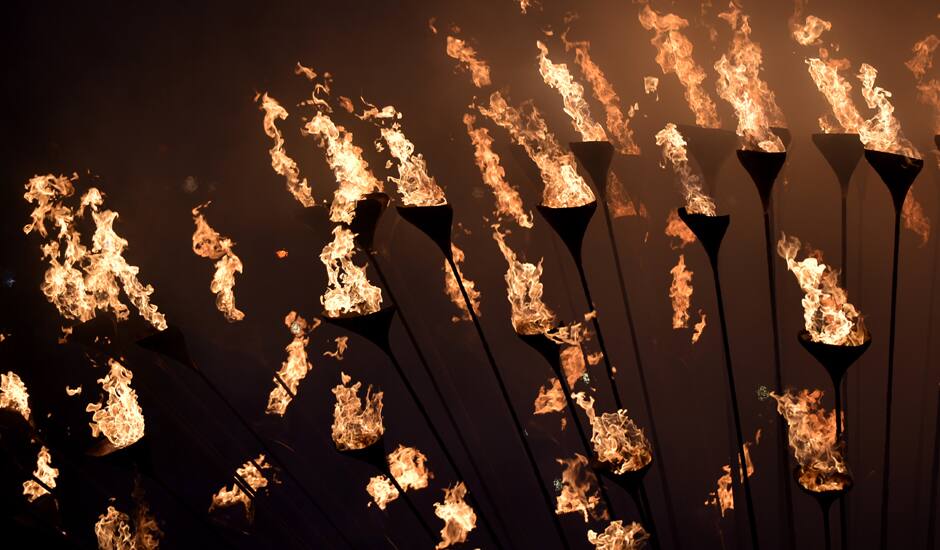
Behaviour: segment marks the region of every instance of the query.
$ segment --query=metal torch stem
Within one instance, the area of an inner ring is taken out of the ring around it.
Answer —
[[[929,500],[928,508],[929,512],[927,520],[928,527],[927,532],[927,539],[925,547],[930,549],[935,548],[935,541],[937,510],[938,472],[940,472],[940,386],[938,386],[937,399],[937,409],[935,423],[935,431],[932,460]]]
[[[880,536],[880,550],[887,550],[888,536],[888,503],[890,495],[890,466],[891,426],[893,391],[894,359],[896,323],[896,308],[899,253],[899,241],[901,214],[900,209],[896,209],[895,214],[893,250],[890,326],[889,333],[888,359],[886,393],[885,438],[883,464]]]

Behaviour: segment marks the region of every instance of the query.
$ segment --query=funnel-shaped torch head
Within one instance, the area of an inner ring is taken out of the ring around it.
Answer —
[[[572,207],[553,208],[538,204],[537,209],[562,240],[565,244],[575,261],[580,265],[583,240],[586,230],[597,208],[597,200],[581,206]]]
[[[369,193],[358,201],[355,208],[355,216],[349,228],[355,235],[355,240],[358,246],[365,250],[372,250],[376,231],[380,218],[389,204],[389,196],[383,193]]]
[[[602,476],[612,481],[625,490],[633,496],[640,487],[645,477],[651,468],[653,463],[652,458],[649,462],[639,469],[618,474],[612,471],[609,463],[598,461],[596,458],[591,460],[591,464],[594,470]]]
[[[834,386],[838,387],[844,375],[851,365],[855,363],[868,349],[871,343],[871,338],[869,334],[861,345],[837,345],[815,342],[806,331],[801,331],[798,336],[799,343],[808,352],[826,369],[832,379]]]
[[[793,472],[794,479],[802,492],[813,497],[819,504],[824,514],[827,514],[832,503],[841,497],[853,487],[854,483],[850,475],[844,474],[831,474],[834,476],[838,476],[843,483],[843,488],[838,490],[812,491],[800,484],[801,470],[798,465]]]
[[[547,337],[544,333],[530,334],[524,334],[516,333],[518,338],[542,355],[549,364],[553,371],[560,381],[564,380],[561,370],[560,353],[560,345],[556,342]]]
[[[850,180],[864,152],[864,148],[857,134],[839,133],[817,133],[812,135],[812,140],[836,175],[841,187],[843,197],[847,195]]]
[[[570,149],[581,165],[589,175],[594,185],[594,192],[603,199],[605,197],[608,175],[614,152],[612,144],[607,141],[582,141],[570,143]]]
[[[138,340],[136,345],[163,355],[191,368],[196,369],[196,366],[191,358],[183,333],[176,326],[170,325],[164,331],[156,331],[145,337]]]
[[[440,249],[446,258],[452,258],[451,237],[453,214],[453,209],[450,203],[438,206],[398,206],[397,210],[400,216],[428,236]]]
[[[695,235],[705,250],[714,268],[717,268],[721,243],[730,223],[730,215],[714,216],[688,213],[684,206],[683,207],[678,209],[678,214],[681,219]]]
[[[770,152],[742,149],[737,151],[738,160],[749,174],[758,191],[764,211],[768,211],[775,181],[786,160],[786,152]]]
[[[374,467],[382,473],[389,473],[389,468],[386,456],[384,441],[384,437],[382,437],[371,445],[362,449],[351,449],[341,450],[337,449],[338,452],[344,456],[355,459],[368,464]]]
[[[720,169],[723,164],[736,148],[738,144],[738,138],[735,132],[716,128],[709,128],[687,125],[679,125],[678,129],[687,142],[687,148],[688,152],[698,165],[703,177],[706,188],[710,195],[714,195],[717,182],[717,176]]]
[[[912,184],[924,166],[924,159],[917,159],[903,155],[866,149],[864,153],[866,159],[875,170],[887,187],[892,197],[897,214],[900,215],[905,198]]]
[[[391,357],[391,350],[389,342],[389,335],[390,327],[396,311],[395,306],[387,306],[371,314],[350,316],[330,317],[324,313],[320,316],[323,321],[359,335],[373,343]]]

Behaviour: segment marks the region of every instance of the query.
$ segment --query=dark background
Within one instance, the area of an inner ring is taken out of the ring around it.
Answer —
[[[0,288],[0,332],[12,335],[0,347],[0,367],[18,372],[29,388],[34,418],[45,435],[74,449],[91,444],[84,405],[95,397],[103,367],[92,366],[78,344],[56,345],[62,320],[37,289],[44,270],[37,237],[22,234],[30,209],[22,198],[24,184],[34,174],[80,172],[79,193],[94,184],[106,194],[105,206],[121,213],[115,229],[130,242],[126,257],[156,289],[152,299],[184,333],[195,361],[267,439],[357,548],[430,547],[413,516],[400,501],[383,513],[366,505],[365,483],[374,472],[333,452],[329,436],[334,387],[342,370],[385,391],[387,441],[417,446],[429,455],[433,484],[411,496],[435,528],[432,504],[456,478],[381,352],[354,335],[343,363],[322,356],[341,332],[325,325],[313,334],[309,351],[314,365],[283,420],[262,414],[290,335],[281,320],[293,308],[309,318],[317,313],[326,277],[317,256],[329,235],[314,233],[296,218],[300,208],[271,169],[255,93],[268,90],[292,113],[279,127],[318,199],[330,198],[335,184],[318,146],[298,134],[309,82],[292,74],[296,61],[335,75],[334,93],[398,107],[405,131],[427,159],[466,233],[455,240],[469,255],[463,271],[483,291],[483,323],[550,488],[562,470],[555,460],[581,449],[571,429],[558,432],[559,415],[531,417],[532,399],[551,374],[545,363],[512,335],[503,279],[505,264],[482,217],[492,211],[492,196],[482,185],[460,117],[477,91],[444,53],[444,31],[456,23],[491,65],[495,87],[507,89],[515,103],[534,97],[561,142],[577,139],[554,91],[540,83],[534,43],[547,23],[561,31],[564,12],[578,10],[571,36],[591,40],[593,55],[627,105],[638,100],[641,112],[632,124],[644,154],[639,170],[616,158],[614,167],[632,195],[648,207],[649,219],[625,218],[615,222],[662,447],[647,484],[660,531],[667,527],[659,469],[668,474],[683,548],[735,548],[735,523],[746,529],[743,508],[722,519],[703,503],[729,458],[725,379],[711,276],[699,245],[684,250],[694,276],[693,308],[705,308],[710,324],[694,348],[688,331],[673,332],[667,291],[676,254],[662,232],[667,212],[681,203],[671,173],[660,170],[653,136],[666,122],[693,123],[676,77],[661,75],[634,3],[615,1],[547,3],[545,11],[522,17],[513,1],[455,3],[378,2],[186,3],[10,3],[0,25],[4,68],[1,268],[9,284]],[[390,213],[379,229],[379,247],[398,298],[499,501],[489,514],[503,514],[516,548],[559,547],[473,328],[449,322],[455,310],[442,292],[441,257],[428,239]],[[146,448],[153,466],[143,485],[170,547],[219,546],[219,539],[197,519],[236,467],[260,450],[217,399],[179,364],[131,347],[126,358],[147,420]],[[875,343],[849,375],[849,460],[857,484],[848,498],[852,547],[871,548],[877,539],[889,304],[892,212],[887,191],[864,160],[855,173],[849,201],[849,297],[864,313]],[[722,169],[716,202],[733,219],[721,255],[731,343],[746,433],[763,430],[752,481],[761,543],[776,548],[782,530],[774,404],[757,398],[758,386],[772,386],[772,348],[759,201],[745,172],[732,159]],[[890,534],[893,548],[923,547],[938,378],[933,340],[936,238],[924,246],[907,230],[901,240]],[[793,7],[787,2],[748,2],[755,38],[764,48],[766,76],[795,136],[776,191],[777,229],[800,236],[839,262],[838,184],[809,138],[828,107],[808,76],[803,59],[816,53],[791,41],[786,22]],[[857,67],[867,61],[879,69],[878,83],[891,91],[903,129],[928,160],[914,190],[934,223],[938,220],[932,112],[917,101],[913,77],[904,66],[914,42],[937,30],[937,2],[819,2],[807,11],[835,24],[828,36]],[[283,474],[282,482],[258,500],[254,528],[211,527],[236,547],[341,547],[335,534]],[[80,545],[94,545],[93,524],[114,496],[120,509],[130,513],[133,475],[126,459],[93,460],[52,450],[60,481],[82,496],[61,509],[61,524]],[[603,222],[597,217],[586,235],[585,263],[626,405],[641,426],[648,426]],[[245,269],[234,290],[245,321],[226,324],[209,291],[211,263],[191,253],[191,208],[209,199],[208,223],[234,240]],[[545,257],[546,302],[564,319],[575,320],[586,310],[572,263],[539,216],[532,232],[516,231],[511,244],[532,262]],[[799,288],[776,258],[785,385],[830,392],[829,380],[792,336],[803,326]],[[710,73],[705,87],[714,92],[712,64],[727,48],[728,27],[696,2],[654,3],[690,19],[696,58]],[[817,506],[793,487],[798,546],[821,546],[821,522]],[[490,128],[510,178],[532,210],[540,197],[500,129]],[[443,416],[399,324],[392,330],[393,346],[436,419]],[[386,177],[385,158],[370,147],[376,130],[340,112],[335,119],[352,130],[377,176]],[[572,514],[561,518],[574,548],[587,546],[583,521]],[[620,518],[639,519],[625,493],[610,487]],[[590,368],[603,409],[611,405],[601,366]],[[659,101],[642,93],[644,75],[661,76]],[[548,42],[553,60],[573,62],[554,38]],[[478,527],[470,544],[491,548],[490,535]],[[716,97],[725,128],[734,128],[733,112]],[[64,385],[84,385],[81,398],[66,398]],[[709,43],[703,19],[720,31],[718,43]],[[464,460],[450,429],[441,424],[452,451]],[[426,23],[434,15],[442,34],[432,35]],[[191,176],[199,186],[190,194],[183,184]],[[13,492],[24,478],[12,472]],[[664,532],[664,547],[678,547]]]

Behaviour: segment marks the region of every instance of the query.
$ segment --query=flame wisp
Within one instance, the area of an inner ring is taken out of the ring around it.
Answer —
[[[674,123],[667,123],[665,127],[657,133],[655,137],[657,145],[662,146],[663,161],[671,165],[675,174],[679,177],[686,203],[686,209],[689,213],[716,216],[716,206],[713,199],[703,192],[701,177],[694,172],[689,164],[687,153],[687,143]]]
[[[247,485],[253,494],[249,496],[239,483],[233,483],[231,489],[224,486],[212,496],[209,512],[219,509],[241,504],[244,509],[246,517],[250,523],[253,519],[253,498],[260,490],[268,486],[269,481],[264,472],[272,469],[270,464],[266,462],[265,454],[260,454],[257,458],[246,462],[236,470],[237,474]]]
[[[453,487],[445,488],[443,502],[434,502],[434,512],[437,517],[443,520],[445,524],[441,531],[442,540],[434,547],[439,550],[466,541],[471,531],[475,528],[477,517],[471,506],[465,502],[468,487],[462,482],[458,482]]]
[[[342,384],[335,386],[332,391],[336,399],[333,415],[332,436],[334,443],[339,450],[357,450],[366,448],[376,443],[384,433],[384,427],[382,419],[383,397],[383,392],[379,391],[373,393],[371,384],[367,389],[364,399],[360,399],[358,393],[362,383],[358,382],[350,386],[351,377],[341,372]]]
[[[650,536],[639,523],[633,522],[629,525],[624,527],[622,520],[615,520],[610,522],[601,534],[589,529],[587,534],[588,540],[595,548],[595,550],[642,550],[646,545],[646,541],[650,540]]]
[[[93,437],[104,436],[114,448],[119,449],[129,446],[143,437],[145,432],[145,420],[135,392],[130,385],[133,374],[116,360],[109,359],[109,372],[97,382],[107,394],[107,403],[91,403],[86,406],[86,412],[93,412],[90,426]]]
[[[9,370],[6,374],[0,374],[0,409],[7,409],[22,415],[25,420],[29,421],[31,411],[28,403],[29,397],[26,386],[18,375]]]
[[[259,108],[264,111],[263,127],[265,132],[274,142],[270,152],[271,162],[273,170],[286,179],[288,191],[305,207],[310,207],[316,205],[306,178],[301,179],[299,169],[295,161],[287,155],[284,147],[285,141],[282,134],[276,125],[277,120],[285,120],[288,116],[287,110],[281,106],[277,100],[265,93],[259,97],[261,101]]]
[[[301,316],[292,310],[285,317],[284,322],[294,337],[285,349],[288,355],[278,371],[277,376],[280,380],[274,379],[274,387],[269,395],[266,413],[281,416],[285,414],[288,406],[297,392],[300,383],[312,368],[312,364],[309,362],[306,347],[309,343],[309,334],[318,327],[320,323],[319,319],[315,319],[313,323],[309,323]],[[281,382],[288,387],[282,387]]]
[[[536,45],[539,50],[539,71],[545,83],[559,92],[563,100],[565,113],[571,118],[572,124],[581,137],[583,141],[607,141],[607,135],[603,128],[595,121],[590,113],[590,108],[584,97],[584,90],[582,85],[575,80],[568,69],[566,64],[554,64],[548,56],[548,49],[543,42],[537,41]]]
[[[493,237],[496,241],[508,265],[505,277],[507,288],[507,294],[512,310],[512,323],[515,330],[518,334],[528,335],[545,333],[553,328],[556,320],[555,315],[542,300],[543,286],[540,280],[542,272],[542,262],[535,264],[519,261],[515,253],[505,241],[505,234],[501,232],[498,225],[493,225]]]
[[[381,308],[382,294],[381,289],[371,284],[366,274],[366,265],[360,267],[354,264],[352,258],[355,251],[354,233],[339,225],[332,230],[333,240],[324,247],[319,258],[327,269],[328,285],[320,300],[327,315],[334,317],[350,314],[364,315],[376,312]]]
[[[628,415],[624,408],[612,413],[604,413],[598,416],[594,410],[594,399],[579,391],[571,396],[584,409],[593,429],[591,440],[597,457],[600,462],[608,464],[612,472],[618,475],[639,470],[652,461],[652,449],[644,433]]]
[[[48,449],[42,445],[37,457],[37,465],[36,469],[33,473],[35,477],[41,481],[50,488],[56,488],[56,477],[58,476],[59,470],[51,466],[51,455]],[[29,502],[32,502],[49,492],[44,487],[32,479],[23,482],[23,493]]]
[[[449,262],[445,259],[443,264],[444,278],[444,291],[452,303],[459,309],[460,313],[452,317],[452,322],[470,321],[471,317],[467,309],[466,303],[460,290],[459,284],[451,269]],[[465,259],[465,253],[456,244],[451,243],[453,260],[471,303],[474,312],[477,317],[481,316],[480,302],[482,293],[476,288],[475,282],[465,277],[463,273],[461,264]]]
[[[798,392],[787,391],[782,395],[770,394],[776,400],[778,413],[787,420],[789,443],[800,468],[799,483],[809,491],[830,491],[843,489],[852,481],[842,452],[842,445],[836,438],[836,411],[827,412],[820,406],[823,393],[819,390]]]
[[[209,225],[202,214],[201,210],[210,204],[206,203],[193,209],[192,214],[196,228],[192,238],[192,247],[195,254],[213,260],[217,260],[215,264],[215,272],[210,287],[211,291],[216,295],[216,308],[222,312],[227,321],[232,322],[243,320],[246,314],[236,308],[234,295],[235,273],[243,273],[243,264],[233,250],[234,244],[230,238],[223,237]]]

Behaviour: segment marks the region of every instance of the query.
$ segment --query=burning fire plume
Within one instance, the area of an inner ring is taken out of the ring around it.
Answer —
[[[531,212],[525,212],[518,190],[510,186],[506,178],[505,170],[500,163],[500,157],[492,150],[493,140],[486,128],[475,128],[476,117],[468,112],[462,118],[474,148],[474,157],[481,174],[484,183],[493,193],[496,199],[496,206],[495,213],[496,217],[512,217],[520,227],[533,228],[533,217]]]
[[[550,386],[541,386],[534,403],[534,414],[539,415],[547,414],[564,411],[566,404],[566,400],[564,395],[564,391],[558,378],[553,377],[550,381]]]
[[[489,107],[479,106],[480,112],[508,131],[514,140],[525,149],[528,155],[539,168],[544,185],[542,204],[548,207],[555,208],[583,206],[595,200],[593,192],[577,171],[574,155],[563,151],[555,136],[549,130],[546,123],[531,101],[524,103],[521,108],[516,108],[508,104],[500,92],[494,92],[489,98]]]
[[[807,490],[816,492],[842,490],[852,481],[842,453],[842,444],[836,438],[836,411],[827,413],[821,406],[821,398],[823,394],[820,390],[803,390],[798,393],[787,391],[782,396],[770,393],[777,403],[777,412],[787,420],[789,441],[800,470],[799,483]]]
[[[285,348],[288,354],[287,359],[283,362],[274,381],[274,389],[270,392],[267,406],[266,413],[280,416],[284,416],[288,406],[297,392],[300,383],[312,368],[312,364],[309,362],[306,347],[309,343],[309,334],[320,325],[320,320],[316,318],[312,324],[292,310],[285,318],[284,322],[291,332],[293,339]],[[280,383],[277,378],[288,387],[284,388]]]
[[[915,56],[905,64],[914,75],[917,82],[918,98],[921,102],[932,107],[934,114],[934,132],[940,135],[940,79],[936,78],[926,79],[926,75],[933,65],[933,56],[940,43],[940,38],[932,34],[914,44],[912,50]]]
[[[554,64],[548,57],[548,50],[544,43],[537,41],[536,45],[540,52],[538,57],[539,63],[539,71],[545,83],[552,88],[556,89],[563,98],[564,110],[569,116],[575,129],[581,136],[583,141],[607,141],[607,135],[603,128],[591,117],[589,105],[584,98],[584,90],[582,85],[574,80],[568,69],[566,64]]]
[[[595,548],[595,550],[642,550],[645,546],[650,536],[639,523],[634,522],[625,528],[621,520],[616,520],[611,522],[602,533],[597,533],[589,529],[587,534],[588,540]]]
[[[346,350],[348,346],[348,336],[341,336],[334,339],[337,346],[335,351],[327,351],[322,354],[325,356],[330,357],[338,361],[342,361]]]
[[[460,314],[452,317],[452,322],[467,321],[471,320],[457,280],[452,271],[448,261],[444,259],[443,270],[445,275],[444,280],[444,290],[449,299],[459,310]],[[463,275],[461,265],[465,258],[465,253],[457,245],[451,244],[454,263],[463,282],[474,312],[477,317],[481,317],[480,303],[481,293],[475,286],[474,282]]]
[[[549,339],[562,346],[560,354],[561,364],[568,387],[573,387],[586,371],[585,356],[581,345],[587,338],[587,331],[580,322],[576,322],[558,327],[546,334]],[[600,356],[595,360],[589,355],[588,359],[593,366],[600,361]],[[589,315],[585,315],[585,320],[590,319]]]
[[[376,312],[381,308],[382,296],[381,289],[371,284],[366,274],[366,265],[359,267],[353,263],[352,258],[355,251],[354,233],[341,226],[335,226],[332,232],[333,240],[324,247],[320,255],[320,260],[326,267],[328,278],[328,286],[320,300],[328,316],[333,317],[349,314],[365,315]]]
[[[615,219],[626,217],[639,216],[644,218],[648,217],[647,211],[645,205],[639,202],[635,203],[629,195],[620,180],[613,171],[610,171],[606,185],[606,198],[611,215]]]
[[[38,453],[37,462],[37,468],[32,474],[50,488],[56,488],[56,477],[58,476],[59,470],[51,466],[51,456],[48,449],[43,445]],[[46,489],[34,480],[30,479],[23,483],[23,493],[29,502],[33,502],[40,497],[49,493]]]
[[[243,272],[243,264],[233,250],[234,244],[230,238],[223,237],[208,224],[200,210],[211,204],[208,202],[193,209],[192,213],[196,228],[192,238],[193,250],[196,255],[216,261],[215,266],[216,270],[210,286],[211,291],[216,295],[216,305],[218,310],[222,312],[227,321],[232,322],[243,320],[246,314],[236,308],[234,294],[235,274]]]
[[[722,518],[727,510],[734,510],[734,499],[731,474],[732,468],[730,464],[722,466],[723,474],[717,481],[717,488],[715,492],[709,493],[709,499],[705,501],[705,506],[717,506],[720,512]],[[750,456],[750,442],[744,443],[744,460],[746,467],[748,478],[754,474],[755,469]],[[740,464],[740,453],[739,456],[739,479],[743,481],[744,473],[741,469]],[[759,428],[755,435],[755,443],[759,443],[761,432]]]
[[[618,475],[639,470],[652,461],[652,451],[649,443],[643,432],[629,417],[625,408],[612,413],[604,413],[597,417],[594,408],[594,399],[579,391],[571,396],[584,409],[593,429],[591,440],[597,457],[600,462],[608,464],[612,472]]]
[[[97,381],[107,394],[107,403],[91,403],[86,406],[86,412],[93,412],[90,424],[93,437],[104,436],[116,450],[129,446],[143,437],[145,432],[145,420],[138,402],[136,392],[129,386],[134,375],[114,359],[109,359],[109,373]]]
[[[434,547],[438,550],[466,541],[470,532],[476,527],[476,515],[472,508],[464,501],[467,491],[466,485],[462,482],[458,482],[453,487],[444,489],[444,501],[440,503],[434,502],[434,512],[437,517],[443,520],[445,524],[441,531],[442,540]]]
[[[902,216],[903,226],[917,235],[921,241],[919,246],[925,246],[929,240],[931,228],[930,220],[926,215],[922,206],[915,198],[912,186],[905,198],[902,209]]]
[[[281,106],[277,100],[265,93],[260,96],[261,103],[259,108],[265,112],[263,122],[264,132],[275,142],[270,150],[271,163],[274,171],[285,178],[289,192],[305,207],[311,207],[316,204],[306,178],[301,179],[299,169],[295,161],[288,156],[284,148],[285,140],[276,125],[276,120],[285,120],[288,116],[287,110]],[[256,101],[260,98],[256,97]]]
[[[691,304],[691,297],[693,293],[692,280],[693,272],[687,269],[684,260],[684,255],[680,253],[677,265],[670,270],[672,277],[672,282],[669,291],[669,295],[672,302],[673,313],[672,324],[673,329],[687,328],[690,317],[688,311]]]
[[[262,489],[268,486],[269,481],[263,472],[273,468],[266,461],[265,454],[260,454],[256,459],[247,461],[240,467],[236,469],[237,474],[248,486],[254,495],[247,494],[238,483],[233,483],[231,489],[224,486],[212,496],[209,512],[219,509],[241,504],[244,508],[246,517],[250,523],[253,519],[253,497]]]
[[[140,502],[133,526],[130,517],[126,514],[117,510],[114,506],[108,506],[106,513],[100,515],[95,527],[95,531],[99,550],[156,550],[163,535],[155,518],[149,511],[145,504]]]
[[[839,272],[822,263],[822,253],[817,250],[810,251],[807,257],[800,261],[795,260],[802,244],[798,238],[783,234],[777,244],[778,255],[786,261],[788,269],[795,275],[799,284],[805,295],[802,301],[804,312],[804,326],[813,341],[834,345],[848,345],[853,346],[863,344],[868,334],[861,315],[852,304],[848,303],[846,291],[839,287]]]
[[[583,41],[572,42],[567,39],[567,32],[561,37],[567,51],[575,50],[575,60],[585,78],[591,85],[594,97],[604,106],[606,117],[606,125],[614,146],[619,153],[626,155],[640,155],[640,150],[635,142],[633,132],[629,127],[630,119],[635,111],[631,109],[628,116],[624,116],[620,103],[620,99],[616,92],[604,73],[591,57],[589,52],[590,46],[589,42]]]
[[[500,230],[498,224],[493,226],[493,237],[496,241],[508,265],[505,277],[507,288],[507,294],[512,310],[512,323],[515,330],[518,334],[530,335],[544,333],[552,329],[556,321],[555,314],[542,302],[543,286],[540,280],[542,272],[542,264],[541,259],[537,265],[517,260],[515,252],[505,243],[505,236]]]
[[[732,0],[729,12],[722,13],[718,16],[727,21],[734,32],[729,55],[724,55],[715,63],[714,67],[719,77],[716,84],[719,96],[726,100],[735,110],[738,120],[737,133],[744,139],[744,148],[769,152],[782,152],[786,150],[779,137],[771,131],[771,126],[786,126],[782,112],[776,103],[774,95],[760,75],[762,60],[761,47],[750,39],[751,30],[748,16],[743,14],[736,4]]]
[[[685,98],[696,119],[696,125],[711,128],[719,128],[721,124],[715,104],[702,85],[706,77],[705,71],[692,57],[693,45],[681,31],[689,25],[688,21],[674,14],[660,15],[645,4],[639,14],[639,21],[644,28],[655,33],[650,43],[657,49],[656,60],[664,74],[674,73],[685,89]]]
[[[446,52],[448,56],[456,60],[460,63],[460,67],[469,72],[474,85],[478,88],[482,88],[491,85],[490,72],[490,68],[486,62],[478,58],[476,50],[465,41],[449,34],[446,38]]]
[[[599,511],[601,500],[597,478],[595,474],[590,468],[588,459],[577,452],[572,459],[557,459],[558,463],[563,465],[561,485],[561,490],[556,499],[556,514],[561,515],[568,513],[581,513],[586,523],[592,519],[607,519],[607,510]]]
[[[50,261],[41,288],[48,300],[68,319],[84,322],[95,317],[96,310],[112,311],[118,320],[128,319],[129,309],[120,299],[121,288],[144,318],[160,331],[167,328],[165,318],[149,300],[154,290],[152,286],[143,284],[136,278],[140,268],[128,264],[122,255],[129,243],[114,232],[113,224],[119,214],[110,210],[98,211],[103,202],[103,194],[92,186],[82,197],[77,211],[63,203],[63,199],[74,195],[73,181],[78,177],[53,176],[52,174],[30,178],[24,198],[30,203],[37,203],[32,215],[32,222],[23,228],[26,235],[36,230],[42,237],[48,237],[45,221],[51,222],[57,231],[56,237],[40,247],[44,257]],[[90,209],[95,226],[91,250],[81,243],[81,233],[76,227],[76,219],[84,216],[86,206]]]
[[[872,118],[866,120],[864,126],[860,131],[860,138],[866,149],[902,155],[913,158],[920,158],[920,154],[909,140],[904,137],[901,131],[900,124],[893,114],[894,107],[889,100],[892,96],[891,92],[875,85],[877,70],[869,64],[862,64],[858,76],[862,83],[862,94],[869,108],[878,111]]]
[[[690,213],[716,216],[716,206],[712,198],[705,194],[702,188],[701,178],[693,172],[687,157],[686,142],[674,123],[667,123],[665,127],[656,134],[656,144],[663,148],[663,161],[671,164],[674,172],[678,177],[682,186],[686,204],[686,210]]]
[[[839,71],[848,69],[850,65],[847,59],[828,59],[812,58],[806,60],[809,72],[818,89],[826,98],[836,119],[834,124],[827,116],[819,119],[820,128],[827,133],[839,132],[854,133],[861,133],[866,122],[859,112],[850,96],[852,88],[851,84],[839,74]]]
[[[18,375],[9,370],[6,374],[0,374],[0,409],[7,409],[22,415],[24,419],[28,422],[31,413],[28,402],[29,396],[26,386]]]
[[[668,215],[667,220],[667,224],[664,231],[667,236],[678,239],[678,243],[669,245],[674,249],[682,249],[687,245],[695,242],[696,238],[694,234],[682,220],[678,215],[677,210],[671,210]]]
[[[390,473],[401,488],[405,491],[412,489],[416,490],[428,487],[429,479],[434,476],[426,467],[426,456],[416,448],[400,445],[397,449],[388,455],[388,461]],[[385,474],[371,478],[366,489],[378,507],[384,510],[387,504],[398,498],[399,492]]]
[[[381,510],[385,510],[388,504],[396,500],[400,495],[399,491],[385,474],[371,477],[368,483],[366,489],[372,500]]]
[[[828,21],[822,19],[813,15],[806,16],[801,25],[800,19],[807,0],[797,0],[795,4],[795,10],[788,23],[792,38],[799,44],[803,46],[809,46],[821,44],[820,36],[832,28],[832,24]]]
[[[332,436],[334,443],[339,450],[357,450],[366,448],[376,443],[382,436],[384,432],[384,426],[382,420],[382,402],[383,392],[379,391],[372,393],[372,386],[368,386],[364,400],[359,399],[358,392],[363,383],[359,382],[349,386],[351,379],[348,375],[341,373],[342,384],[335,386],[332,391],[336,398],[333,415]]]

